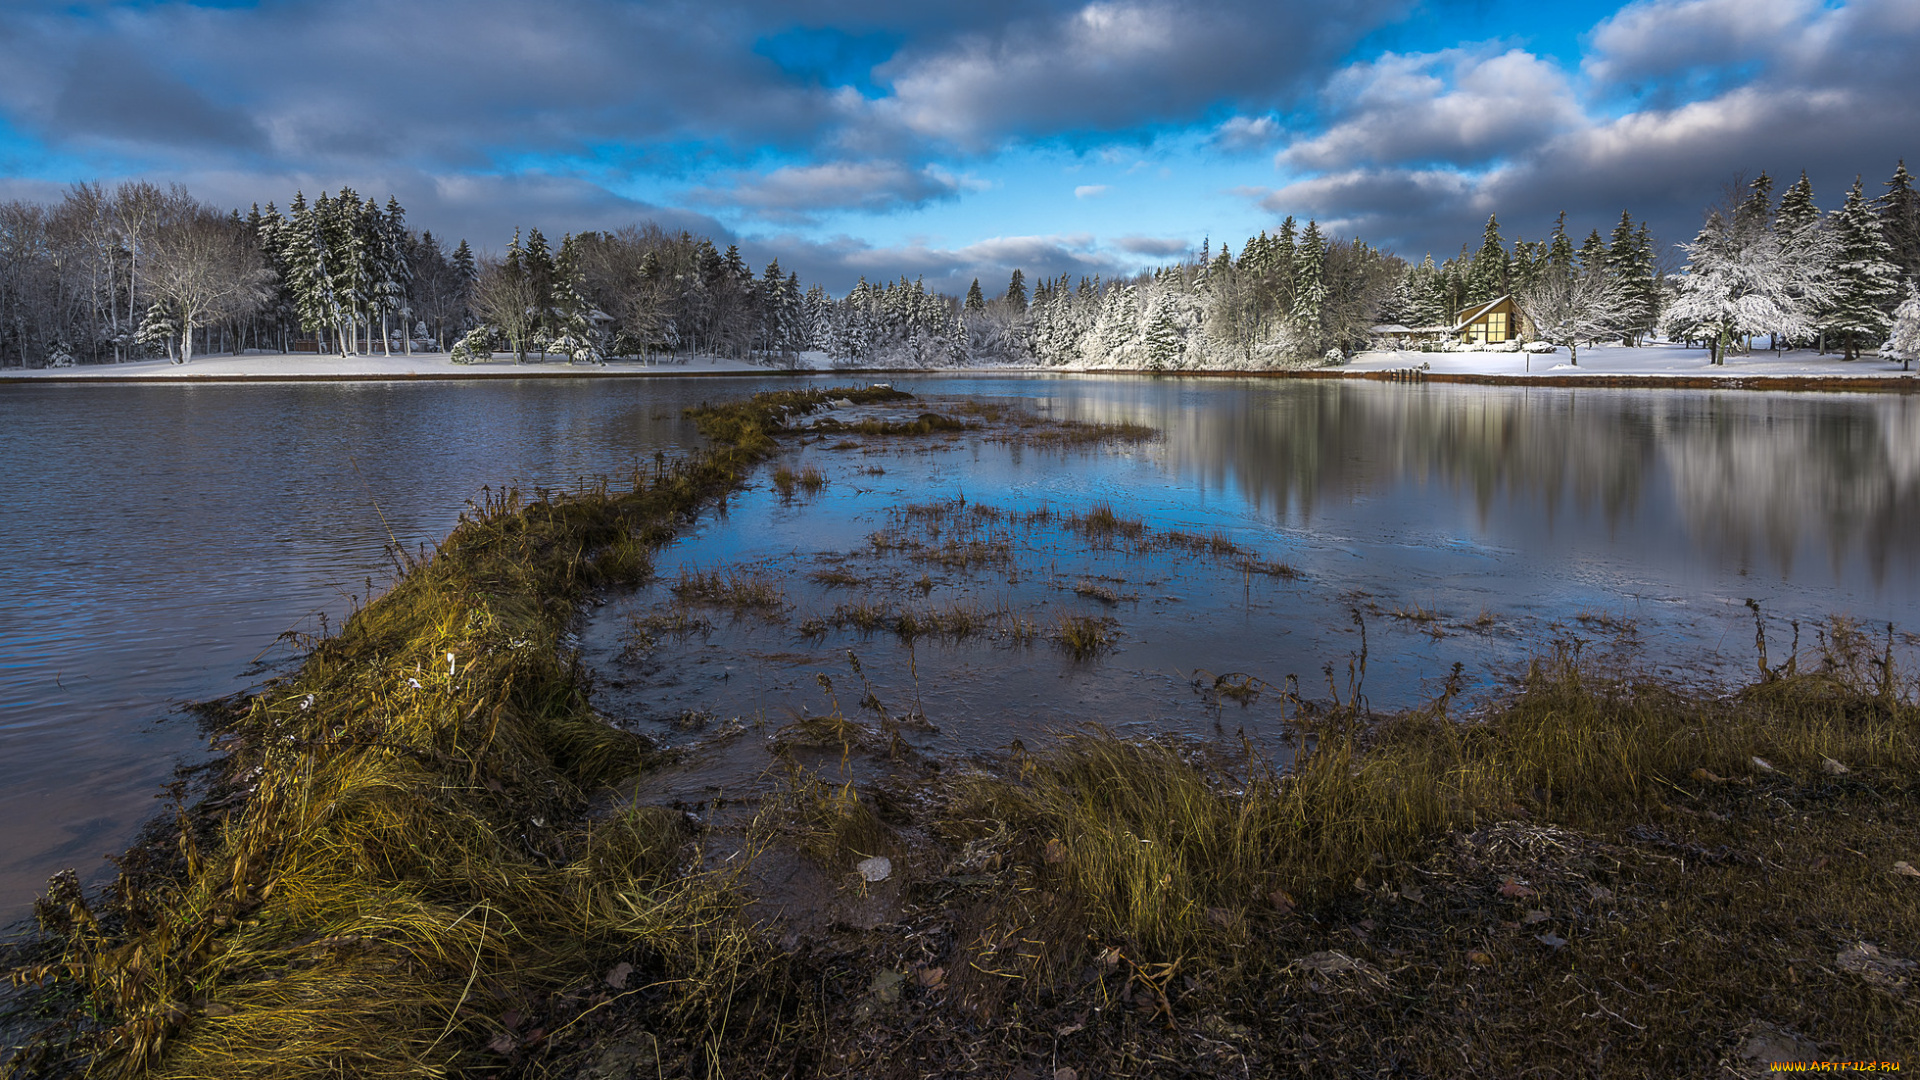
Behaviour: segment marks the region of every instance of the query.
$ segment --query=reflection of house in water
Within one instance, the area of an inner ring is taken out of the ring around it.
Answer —
[[[1462,309],[1450,331],[1463,344],[1501,344],[1521,338],[1526,330],[1525,317],[1509,294],[1492,300]]]

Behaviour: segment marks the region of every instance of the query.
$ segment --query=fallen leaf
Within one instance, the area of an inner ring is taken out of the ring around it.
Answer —
[[[1268,894],[1267,898],[1274,908],[1284,915],[1292,913],[1296,906],[1294,900],[1286,890],[1277,889]]]
[[[946,973],[943,967],[921,968],[917,973],[917,979],[921,986],[930,989],[940,989],[944,984]]]
[[[488,1044],[488,1049],[497,1054],[504,1056],[510,1055],[518,1048],[518,1041],[511,1035],[504,1032],[495,1036]]]
[[[1097,958],[1101,965],[1109,968],[1117,966],[1123,957],[1121,951],[1115,947],[1109,947],[1101,952]]]
[[[1521,920],[1522,925],[1531,925],[1546,921],[1550,918],[1548,912],[1536,909],[1534,910],[1529,910]]]
[[[1376,929],[1376,923],[1370,919],[1364,919],[1358,925],[1360,929],[1370,932]]]
[[[1498,890],[1499,895],[1509,898],[1517,899],[1529,897],[1536,895],[1535,890],[1508,877]]]
[[[1830,757],[1823,757],[1821,764],[1822,770],[1830,775],[1845,775],[1851,771],[1847,766]]]
[[[1600,901],[1612,899],[1613,895],[1610,889],[1598,884],[1590,884],[1587,891],[1589,898],[1596,901]]]
[[[1055,1070],[1053,1074],[1053,1080],[1078,1080],[1079,1075],[1076,1069],[1064,1066]]]
[[[1228,909],[1220,907],[1210,907],[1207,912],[1209,920],[1217,926],[1223,928],[1229,928],[1233,922],[1233,914]]]
[[[1777,771],[1769,762],[1759,756],[1753,756],[1751,761],[1755,768],[1762,772],[1772,773]]]
[[[1722,783],[1725,779],[1707,769],[1701,767],[1695,769],[1690,775],[1694,781],[1712,783]]]
[[[605,974],[604,981],[609,988],[616,990],[626,990],[629,978],[634,970],[633,964],[624,961],[617,964]]]
[[[889,1004],[899,1001],[901,994],[901,987],[906,978],[902,973],[889,970],[878,972],[873,980],[871,988],[877,1000],[883,1003]]]
[[[1050,839],[1045,846],[1043,854],[1044,861],[1049,864],[1058,864],[1064,862],[1067,857],[1067,850],[1065,844],[1060,839]]]
[[[501,1023],[510,1030],[517,1030],[521,1020],[521,1014],[519,1010],[515,1009],[509,1009],[501,1015]]]
[[[1408,886],[1400,889],[1399,894],[1402,898],[1417,903],[1422,903],[1424,896],[1423,892],[1420,888],[1413,886]]]
[[[1824,870],[1829,866],[1831,861],[1828,856],[1821,855],[1812,862],[1810,869],[1816,872]]]
[[[1920,869],[1917,869],[1910,864],[1904,861],[1898,861],[1893,864],[1892,871],[1898,875],[1912,877],[1920,877]]]
[[[1076,1033],[1084,1029],[1085,1025],[1078,1022],[1059,1027],[1055,1033],[1057,1037],[1063,1038]]]
[[[1493,964],[1493,958],[1489,953],[1482,951],[1471,951],[1467,953],[1468,961],[1479,966],[1489,966]]]
[[[202,1010],[204,1015],[210,1017],[228,1017],[235,1014],[233,1007],[222,1003],[210,1002]]]
[[[1544,944],[1556,950],[1568,944],[1567,939],[1558,936],[1550,933],[1546,933],[1537,936],[1537,940]]]

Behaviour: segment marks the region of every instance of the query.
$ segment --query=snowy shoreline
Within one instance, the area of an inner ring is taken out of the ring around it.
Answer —
[[[1533,354],[1513,352],[1365,352],[1341,366],[1297,369],[1177,369],[1163,374],[1215,377],[1392,378],[1414,371],[1422,381],[1527,385],[1762,388],[1910,389],[1920,384],[1920,372],[1901,372],[1899,363],[1872,356],[1849,362],[1807,350],[1734,354],[1722,365],[1712,365],[1705,350],[1658,344],[1636,347],[1610,346],[1582,348],[1577,367],[1564,352]],[[164,359],[122,364],[28,370],[0,370],[0,383],[353,381],[542,378],[667,377],[726,375],[865,375],[890,373],[1043,374],[1151,374],[1140,369],[1085,365],[1055,366],[1017,364],[932,368],[833,368],[822,353],[805,354],[794,369],[772,368],[738,360],[701,356],[672,362],[614,361],[605,365],[575,365],[555,360],[518,363],[508,359],[457,365],[444,354],[351,357],[252,353],[201,357],[183,366]]]

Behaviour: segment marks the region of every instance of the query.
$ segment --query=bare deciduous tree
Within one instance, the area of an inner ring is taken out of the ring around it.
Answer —
[[[216,319],[234,319],[246,316],[267,300],[272,276],[247,230],[207,207],[196,207],[193,211],[176,214],[156,228],[150,242],[146,291],[176,319],[182,343],[177,362],[184,363],[192,358],[194,329]]]

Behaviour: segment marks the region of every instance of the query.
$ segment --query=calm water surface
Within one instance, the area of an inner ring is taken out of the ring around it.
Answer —
[[[1307,572],[1302,582],[1241,598],[1241,611],[1170,572],[1117,613],[1130,638],[1108,667],[1136,685],[1199,656],[1273,678],[1344,662],[1352,646],[1351,609],[1436,611],[1454,628],[1440,637],[1376,616],[1380,668],[1368,685],[1377,707],[1418,700],[1456,659],[1486,679],[1506,660],[1581,628],[1580,613],[1638,621],[1668,666],[1714,676],[1751,664],[1747,596],[1781,617],[1841,614],[1913,628],[1920,601],[1920,402],[1913,396],[1514,389],[1275,381],[945,377],[899,381],[914,392],[1020,397],[1057,417],[1148,422],[1166,432],[1162,442],[1117,454],[1051,455],[970,447],[900,459],[864,486],[836,481],[819,501],[798,507],[749,491],[667,558],[791,560],[855,548],[892,505],[939,495],[1064,509],[1098,497],[1159,527],[1221,531]],[[200,741],[178,704],[241,690],[286,663],[283,631],[313,632],[386,578],[389,534],[410,546],[440,539],[483,484],[570,486],[692,445],[682,406],[785,383],[775,378],[215,386],[0,387],[0,746],[0,920],[22,914],[49,872],[71,865],[94,879],[156,805],[153,796]],[[1084,698],[1099,691],[1032,661],[1023,703],[1049,684]],[[983,717],[1004,703],[975,679],[970,708]],[[1457,630],[1484,610],[1500,633]],[[1255,614],[1287,633],[1249,634]]]

